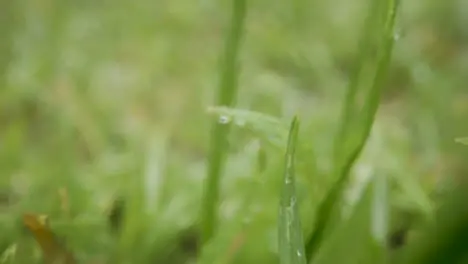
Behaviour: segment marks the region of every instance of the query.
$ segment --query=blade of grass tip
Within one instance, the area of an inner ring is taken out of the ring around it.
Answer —
[[[379,58],[376,66],[376,70],[371,89],[365,101],[365,105],[362,112],[364,113],[362,120],[360,133],[357,144],[351,151],[349,156],[345,157],[343,165],[338,164],[337,173],[338,179],[327,194],[324,200],[319,206],[317,214],[317,219],[312,234],[308,240],[306,246],[308,260],[312,259],[321,242],[334,208],[337,202],[343,193],[345,185],[349,177],[349,172],[363,149],[370,134],[374,118],[378,108],[380,96],[380,92],[385,81],[387,72],[391,57],[394,41],[394,25],[399,4],[399,0],[386,0],[386,15],[383,33],[379,49]],[[346,114],[344,118],[350,118]],[[338,137],[337,142],[342,141]]]
[[[299,127],[299,120],[295,117],[292,122],[289,133],[285,158],[285,166],[283,182],[283,188],[280,200],[278,233],[279,243],[279,255],[281,264],[305,264],[306,262],[305,252],[302,234],[302,230],[298,208],[295,187],[295,168],[294,164],[295,152]]]
[[[219,184],[226,152],[227,144],[227,137],[230,127],[229,123],[215,121],[212,125],[210,142],[210,146],[207,177],[204,191],[202,199],[201,220],[202,237],[204,242],[208,241],[212,236],[215,229],[219,196]],[[246,0],[233,0],[233,11],[231,21],[231,27],[225,42],[224,51],[224,58],[221,66],[220,81],[218,92],[217,105],[226,106],[233,106],[238,88],[237,82],[239,69],[238,60],[240,45],[243,33],[244,22],[246,14]]]

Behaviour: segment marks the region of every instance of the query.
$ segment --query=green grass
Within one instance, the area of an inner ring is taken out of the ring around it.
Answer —
[[[219,183],[223,173],[224,161],[227,152],[228,144],[227,140],[230,128],[229,121],[223,121],[221,119],[213,122],[212,127],[208,170],[205,189],[203,198],[202,213],[201,221],[203,241],[206,242],[212,237],[216,229],[217,224],[219,201]],[[221,64],[220,84],[218,90],[218,97],[216,105],[223,106],[233,106],[237,97],[239,68],[240,66],[238,60],[243,32],[247,8],[247,0],[234,0],[232,8],[232,20],[230,24],[230,29],[226,38],[223,60]]]
[[[0,263],[43,263],[40,248],[20,222],[22,214],[29,212],[49,215],[50,227],[81,263],[427,263],[457,261],[462,258],[466,216],[463,210],[450,210],[466,197],[450,196],[468,171],[466,147],[453,139],[467,134],[466,79],[467,66],[463,59],[466,52],[462,2],[458,1],[406,1],[378,0],[291,1],[151,1],[73,2],[36,0],[0,3],[0,87]],[[293,214],[278,214],[278,208],[288,207],[294,197]],[[294,191],[285,184],[285,177],[294,177]],[[294,156],[294,168],[285,166],[285,158]],[[295,239],[287,242],[286,227]],[[407,234],[406,242],[397,241],[400,234]],[[301,117],[299,130],[296,115]]]
[[[338,179],[327,195],[318,209],[318,217],[312,234],[307,243],[307,252],[308,260],[312,259],[321,242],[324,233],[328,228],[332,212],[342,195],[348,181],[350,170],[361,153],[370,134],[374,118],[378,108],[382,88],[385,82],[394,42],[394,27],[396,15],[398,8],[398,1],[372,1],[371,7],[369,11],[369,18],[365,25],[365,34],[357,67],[345,98],[343,117],[340,129],[335,141],[336,146],[339,150],[335,153],[335,166]],[[364,106],[360,109],[356,97],[358,92],[362,93]],[[377,53],[377,58],[370,62],[373,51]],[[360,84],[370,83],[370,88]],[[367,72],[370,67],[374,72]]]
[[[281,264],[300,264],[307,263],[305,253],[303,237],[303,229],[302,229],[298,207],[296,191],[295,168],[295,157],[296,145],[298,145],[298,139],[299,121],[296,116],[292,121],[288,137],[285,158],[285,166],[279,210],[278,235],[279,258]]]

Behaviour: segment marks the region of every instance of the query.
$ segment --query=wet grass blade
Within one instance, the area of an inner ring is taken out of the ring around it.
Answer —
[[[385,82],[393,48],[394,40],[394,27],[399,0],[372,1],[374,6],[370,9],[372,13],[369,20],[367,21],[365,38],[369,38],[369,42],[364,41],[370,45],[378,32],[381,32],[375,47],[377,50],[378,58],[370,68],[376,69],[370,80],[360,80],[360,78],[368,78],[368,74],[362,74],[365,63],[371,55],[371,49],[364,45],[360,55],[359,69],[354,77],[355,80],[351,82],[345,102],[345,110],[343,114],[342,127],[335,140],[336,148],[341,150],[336,153],[336,169],[335,173],[338,177],[337,182],[332,186],[324,200],[319,206],[317,214],[317,219],[312,233],[306,244],[307,254],[309,260],[313,258],[323,239],[325,231],[328,229],[330,220],[333,212],[337,207],[338,201],[342,195],[349,177],[349,173],[353,165],[359,156],[370,134],[374,118],[378,108],[381,90]],[[372,83],[369,88],[364,87],[365,92],[363,107],[359,110],[350,110],[359,108],[356,100],[359,84],[368,82]],[[374,15],[375,13],[382,14],[382,16]],[[379,27],[374,25],[382,25]]]
[[[237,126],[242,127],[261,139],[266,143],[284,152],[284,142],[286,142],[288,135],[288,124],[277,118],[269,115],[253,111],[241,109],[236,109],[225,107],[212,107],[208,109],[208,113],[214,115],[218,118],[223,118],[225,121]]]
[[[217,209],[219,202],[219,185],[227,147],[227,138],[230,128],[230,124],[225,124],[215,121],[213,122],[211,131],[208,169],[206,182],[202,200],[201,224],[202,238],[204,242],[208,241],[212,236],[216,227]],[[227,36],[224,48],[224,54],[221,67],[220,80],[218,91],[217,105],[230,107],[234,104],[238,88],[238,80],[239,64],[238,60],[241,41],[243,33],[244,22],[246,14],[246,0],[233,0],[233,10],[230,30]]]
[[[306,264],[306,259],[301,226],[295,187],[295,170],[294,166],[295,153],[297,142],[297,138],[299,127],[299,122],[297,118],[294,118],[291,125],[289,133],[285,158],[285,166],[283,182],[283,188],[280,200],[278,235],[279,239],[279,255],[281,264]]]

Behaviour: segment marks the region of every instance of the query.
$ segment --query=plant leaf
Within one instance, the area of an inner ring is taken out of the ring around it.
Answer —
[[[295,167],[294,163],[297,138],[299,127],[299,122],[297,118],[294,118],[291,125],[289,133],[285,158],[285,166],[283,182],[283,188],[280,200],[278,233],[279,239],[279,248],[280,264],[305,264],[306,262],[305,252],[299,213],[295,187]]]
[[[329,264],[344,263],[348,264],[373,263],[382,263],[385,248],[388,223],[388,204],[387,179],[383,176],[378,176],[368,181],[358,202],[354,206],[352,214],[345,220],[341,222],[331,235],[324,243],[311,263],[316,264]]]
[[[363,149],[370,134],[374,119],[380,100],[380,93],[386,78],[387,70],[390,62],[394,41],[394,27],[399,0],[382,0],[380,1],[372,1],[369,17],[366,23],[363,47],[359,56],[357,71],[352,77],[345,100],[344,105],[341,127],[335,141],[336,146],[335,163],[337,181],[331,188],[317,210],[317,219],[312,232],[306,243],[307,255],[309,262],[319,248],[326,232],[329,228],[333,213],[339,203],[349,178],[349,172]],[[378,50],[378,60],[372,60],[374,48]],[[359,99],[363,99],[363,106],[360,107]],[[369,69],[376,69],[369,73]],[[362,98],[358,93],[363,93]]]
[[[220,106],[222,107],[210,107],[207,112],[215,115],[219,118],[220,122],[227,122],[246,129],[270,145],[278,149],[284,150],[284,142],[286,142],[288,135],[288,126],[278,118],[257,112],[248,110],[230,108]]]
[[[221,178],[225,160],[227,153],[227,139],[231,125],[217,122],[213,122],[211,132],[210,139],[207,177],[202,199],[201,220],[202,240],[207,243],[213,236],[217,226],[217,221],[219,201],[219,185]],[[230,28],[225,39],[222,62],[220,69],[220,82],[217,91],[217,99],[216,104],[222,106],[233,106],[237,97],[238,87],[239,64],[240,66],[239,55],[241,48],[241,41],[244,34],[244,27],[247,11],[247,0],[232,0],[232,11],[231,15]]]

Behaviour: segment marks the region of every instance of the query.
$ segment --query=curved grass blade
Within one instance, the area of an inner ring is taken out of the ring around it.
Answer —
[[[297,142],[297,138],[299,127],[299,120],[295,117],[292,122],[289,133],[285,158],[285,166],[283,182],[283,188],[280,200],[278,233],[279,241],[279,250],[280,264],[306,264],[306,259],[299,213],[298,209],[295,185],[295,169],[294,165],[295,153]]]
[[[254,111],[242,109],[236,109],[222,106],[220,107],[212,107],[208,108],[208,113],[225,122],[231,123],[243,130],[247,131],[260,140],[263,146],[271,148],[284,154],[285,148],[284,142],[286,142],[288,138],[289,125],[285,123],[282,119],[269,115]],[[308,175],[317,175],[317,160],[310,141],[297,146],[297,156],[302,158],[297,160],[297,169],[300,170],[307,168]],[[259,151],[259,164],[261,168],[261,162],[265,162],[265,154],[263,147]],[[308,180],[313,180],[309,176]],[[303,158],[307,156],[307,160]]]
[[[394,27],[399,0],[382,0],[380,1],[373,1],[373,6],[370,10],[371,14],[366,24],[365,45],[362,46],[358,70],[353,77],[353,81],[350,84],[345,104],[341,129],[339,132],[335,141],[337,151],[335,159],[336,165],[336,174],[338,178],[337,182],[332,186],[324,200],[319,206],[317,214],[317,219],[312,233],[306,244],[307,254],[308,260],[312,259],[314,255],[321,243],[325,232],[328,228],[333,211],[336,209],[339,199],[342,195],[349,177],[349,172],[364,147],[371,130],[374,118],[378,108],[381,90],[386,78],[387,72],[391,57],[394,41]],[[374,40],[376,34],[380,34],[377,42],[378,58],[371,66],[375,71],[371,80],[367,79],[368,75],[365,70],[368,58],[372,56],[370,47]],[[364,87],[364,104],[360,111],[358,110],[359,104],[357,96],[359,84],[369,82],[371,82],[370,88]]]
[[[286,142],[288,135],[288,129],[287,124],[283,123],[280,119],[261,113],[249,110],[229,108],[229,107],[220,106],[218,107],[210,107],[207,113],[215,115],[224,122],[228,122],[240,127],[242,127],[248,130],[256,136],[270,145],[278,149],[284,150],[284,142]]]
[[[201,222],[202,238],[204,242],[210,240],[216,228],[216,221],[219,202],[219,184],[226,155],[227,143],[227,136],[230,130],[230,124],[225,124],[215,121],[212,125],[207,177],[202,200]],[[232,6],[233,10],[231,22],[231,27],[225,42],[223,61],[221,66],[220,83],[218,89],[217,105],[226,106],[232,106],[235,100],[238,88],[237,84],[238,80],[239,64],[238,60],[241,41],[243,33],[244,22],[246,15],[246,0],[232,0]]]

